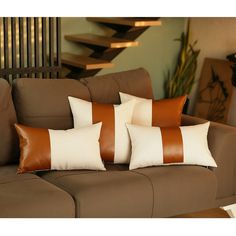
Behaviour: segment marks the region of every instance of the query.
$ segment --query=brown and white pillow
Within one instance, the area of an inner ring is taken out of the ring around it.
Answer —
[[[79,129],[61,130],[55,130],[39,128],[34,128],[18,124],[14,124],[19,137],[20,145],[20,162],[18,170],[18,173],[28,172],[42,170],[63,170],[82,169],[101,170],[105,170],[105,168],[100,155],[99,140],[100,132],[102,123],[98,123],[89,127]]]
[[[180,126],[181,122],[181,116],[184,105],[186,101],[187,96],[182,96],[174,98],[158,100],[155,101],[151,99],[147,99],[138,97],[124,93],[120,92],[121,104],[134,99],[136,103],[134,109],[133,115],[132,124],[150,126],[167,127],[171,127]]]
[[[86,101],[78,98],[72,97],[68,97],[73,116],[74,124],[74,128],[78,128],[91,125],[98,122],[102,122],[102,126],[100,140],[100,144],[101,156],[104,161],[115,163],[129,163],[131,151],[131,147],[130,140],[127,128],[125,123],[131,123],[135,101],[130,101],[126,103],[120,105],[106,104],[102,104],[91,102]]]
[[[132,151],[130,163],[129,169],[133,169],[150,166],[167,165],[197,165],[206,166],[217,167],[216,163],[212,156],[208,147],[207,136],[210,122],[193,126],[169,127],[162,128],[158,127],[152,127],[142,126],[127,124],[127,125],[131,139],[132,147]]]

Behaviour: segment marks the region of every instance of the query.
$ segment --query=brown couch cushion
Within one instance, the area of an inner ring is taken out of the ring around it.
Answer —
[[[17,122],[16,115],[11,95],[11,88],[7,81],[0,79],[0,166],[3,165],[16,162],[18,150],[17,146],[17,136],[14,127],[14,123],[16,123]]]
[[[72,195],[76,203],[76,217],[151,217],[153,204],[152,186],[148,179],[139,174],[128,171],[128,166],[116,165],[109,170],[105,172],[89,171],[55,171],[39,173],[43,178],[63,189]],[[106,168],[110,169],[107,165]]]
[[[215,203],[216,191],[216,178],[213,172],[206,168],[197,166],[182,166],[152,167],[128,171],[128,165],[106,165],[107,172],[85,171],[62,171],[38,172],[41,177],[63,189],[72,195],[76,203],[76,217],[167,217],[213,207]]]
[[[215,174],[210,170],[206,168],[198,166],[170,166],[166,167],[153,167],[134,170],[132,171],[141,174],[145,176],[152,182],[154,193],[154,198],[153,217],[165,217],[174,216],[179,214],[197,211],[204,209],[213,207],[215,203],[216,194],[217,188],[217,183]]]
[[[90,101],[90,97],[88,89],[84,85],[78,81],[70,79],[63,79],[59,80],[53,79],[16,79],[13,84],[13,97],[19,123],[30,126],[35,127],[41,128],[62,129],[68,129],[73,127],[72,116],[68,100],[68,96],[73,96]]]
[[[236,195],[236,154],[235,156],[236,151],[236,147],[235,143],[236,137],[236,127],[234,127],[227,125],[214,122],[211,122],[209,130],[208,137],[209,148],[212,154],[217,163],[218,168],[214,168],[213,172],[214,172],[217,178],[217,199],[220,205],[228,205],[234,203],[235,201],[234,199]],[[203,123],[207,121],[201,118],[183,115],[182,120],[182,125],[193,125]]]
[[[120,104],[119,92],[122,92],[145,98],[153,98],[152,86],[150,77],[147,71],[142,68],[121,72],[92,77],[85,78],[80,81],[85,84],[88,88],[91,96],[91,100],[95,102],[103,103]]]
[[[69,194],[64,191],[33,174],[16,175],[17,166],[5,166],[0,168],[0,217],[7,218],[24,218],[35,217],[33,218],[50,217],[56,218],[63,217],[75,217],[75,209],[74,202],[72,198]]]

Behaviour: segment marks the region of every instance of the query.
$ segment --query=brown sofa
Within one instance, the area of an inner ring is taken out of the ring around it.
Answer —
[[[149,98],[153,97],[150,78],[147,71],[140,69],[83,79],[79,81],[64,79],[57,80],[43,79],[18,79],[14,81],[12,89],[5,80],[0,79],[0,217],[166,217],[234,203],[236,202],[236,129],[228,126],[215,123],[211,123],[209,134],[209,141],[210,149],[219,167],[214,170],[199,166],[176,166],[143,168],[129,171],[127,165],[106,165],[107,171],[90,171],[86,170],[70,171],[45,171],[34,173],[16,174],[19,155],[17,136],[13,126],[15,122],[35,127],[42,127],[54,129],[67,129],[73,127],[72,116],[67,98],[69,95],[92,101],[107,103],[120,103],[118,91],[120,91],[142,97]],[[202,123],[204,120],[183,115],[183,124],[188,125]]]

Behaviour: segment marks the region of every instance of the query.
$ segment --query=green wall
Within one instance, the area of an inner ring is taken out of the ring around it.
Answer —
[[[104,69],[98,73],[103,74],[120,71],[137,68],[138,67],[143,67],[148,70],[152,79],[154,95],[156,99],[164,97],[163,85],[164,79],[169,68],[172,72],[175,67],[178,53],[180,47],[179,42],[174,41],[174,39],[179,37],[185,26],[185,18],[162,18],[162,26],[156,27],[151,27],[136,40],[139,41],[139,46],[126,49],[113,60],[115,67],[108,69]],[[113,33],[106,28],[88,21],[84,18],[62,18],[62,51],[87,54],[89,55],[90,51],[84,47],[78,45],[67,41],[63,39],[65,34],[76,33],[95,33],[105,35],[110,35]]]

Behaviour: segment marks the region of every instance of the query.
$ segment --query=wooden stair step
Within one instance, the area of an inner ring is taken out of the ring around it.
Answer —
[[[159,26],[161,25],[161,21],[158,19],[150,18],[146,17],[139,17],[133,18],[129,17],[125,18],[115,17],[108,18],[104,17],[88,17],[87,20],[100,23],[104,23],[122,25],[136,27],[142,27],[155,26]]]
[[[74,35],[66,35],[65,38],[66,39],[74,42],[83,43],[87,44],[100,46],[110,48],[123,48],[127,47],[138,46],[138,42],[130,40],[123,39],[111,37],[107,37],[98,35],[90,34],[76,34]]]
[[[81,68],[87,70],[99,69],[104,68],[109,68],[113,66],[113,64],[107,61],[93,58],[87,56],[83,56],[69,53],[62,53],[61,56],[61,60],[62,64],[70,65],[71,66]]]

